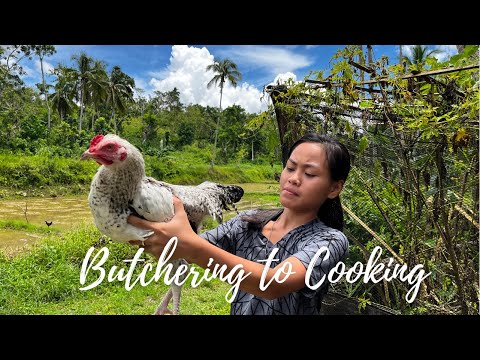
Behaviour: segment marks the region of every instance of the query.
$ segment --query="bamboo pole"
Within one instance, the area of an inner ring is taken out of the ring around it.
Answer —
[[[391,78],[394,79],[405,79],[421,77],[429,76],[434,75],[443,74],[460,71],[475,69],[480,67],[480,65],[470,65],[466,66],[457,68],[450,68],[434,70],[427,71],[414,74],[405,75],[397,78]],[[307,83],[312,83],[326,85],[335,87],[339,86],[343,86],[343,83],[331,83],[327,81],[323,81],[307,79],[304,81]],[[374,80],[370,80],[356,83],[355,85],[372,84],[377,83],[386,82],[390,79],[387,77],[382,77]]]
[[[377,234],[366,224],[352,212],[349,208],[342,204],[342,208],[356,221],[366,230],[379,242],[391,253],[400,264],[405,264],[405,262],[388,244]]]

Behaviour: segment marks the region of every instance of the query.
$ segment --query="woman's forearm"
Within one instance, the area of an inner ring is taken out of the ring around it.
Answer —
[[[175,216],[168,222],[152,222],[133,216],[128,217],[129,223],[138,227],[150,230],[154,232],[144,243],[145,250],[157,258],[161,255],[166,244],[174,237],[178,238],[175,254],[175,258],[184,258],[189,262],[194,263],[205,269],[212,268],[217,265],[226,267],[227,272],[239,270],[239,266],[248,275],[240,282],[240,289],[251,294],[268,299],[277,298],[305,287],[305,278],[306,270],[304,265],[295,257],[289,257],[274,268],[270,268],[267,264],[254,262],[232,254],[210,243],[194,232],[190,226],[182,204],[179,199],[174,198]]]
[[[195,234],[195,242],[189,242],[196,245],[189,252],[190,255],[186,257],[187,261],[194,263],[205,269],[212,268],[217,264],[221,266],[226,266],[226,271],[229,272],[235,268],[239,271],[239,265],[247,275],[239,286],[241,290],[266,299],[274,299],[298,290],[305,286],[304,279],[306,270],[302,263],[297,259],[293,257],[286,260],[275,267],[266,269],[265,263],[257,263],[232,254],[210,243],[201,237]],[[281,272],[282,267],[287,270],[290,268],[289,275],[285,281],[281,281],[285,278],[285,273],[277,274],[278,281],[272,279],[277,271]],[[283,264],[288,261],[291,264]]]

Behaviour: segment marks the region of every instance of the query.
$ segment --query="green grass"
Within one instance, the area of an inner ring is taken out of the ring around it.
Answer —
[[[30,188],[33,184],[35,187],[57,185],[66,185],[89,184],[98,166],[92,161],[81,161],[77,159],[57,157],[51,157],[42,155],[26,156],[0,154],[0,186],[19,189]]]
[[[279,202],[279,194],[257,194],[247,193],[241,198],[245,201],[250,201],[258,203],[278,203],[277,207],[278,206],[281,206]]]
[[[254,164],[246,162],[223,165],[216,165],[212,171],[210,164],[200,160],[196,161],[192,160],[187,154],[177,152],[161,158],[156,158],[148,156],[145,157],[146,167],[146,173],[151,176],[168,182],[187,185],[198,184],[206,180],[225,183],[258,183],[274,181],[276,173],[281,173],[281,164],[273,166],[266,164]]]
[[[100,271],[89,270],[85,284],[80,284],[80,272],[83,261],[89,248],[95,245],[94,255],[103,247],[107,247],[110,253],[107,261],[102,266],[107,273],[114,266],[127,272],[130,264],[123,261],[134,257],[137,247],[102,240],[97,229],[91,225],[83,225],[63,235],[54,235],[43,239],[25,252],[13,257],[7,256],[4,252],[0,253],[0,314],[148,314],[153,313],[164,294],[168,291],[168,286],[163,283],[163,278],[144,287],[137,283],[130,291],[125,290],[125,281],[107,281],[107,277],[95,288],[83,291],[79,289],[96,281]],[[205,281],[194,289],[188,280],[182,288],[181,314],[228,314],[230,305],[224,298],[230,286],[215,278],[210,282]],[[139,261],[132,276],[133,281],[140,272],[144,263]],[[156,261],[143,253],[141,257],[155,266]],[[201,273],[203,269],[197,269]]]
[[[99,294],[92,290],[84,291],[82,296],[72,297],[60,302],[54,302],[39,304],[31,310],[36,314],[77,314],[89,315],[93,314],[100,315],[139,315],[152,314],[156,309],[162,298],[168,290],[168,286],[160,282],[150,284],[144,287],[138,285],[129,291],[120,285],[109,287],[108,293]],[[224,315],[229,314],[229,304],[223,299],[222,294],[227,293],[229,289],[227,285],[216,279],[193,289],[188,282],[182,290],[180,313],[184,315]]]
[[[69,232],[61,233],[56,229],[42,227],[16,220],[0,220],[0,229],[9,229],[43,234],[44,238],[29,246],[19,254],[9,255],[0,249],[0,314],[152,314],[169,287],[161,280],[144,287],[138,284],[127,292],[124,282],[103,280],[101,284],[91,290],[81,291],[80,272],[83,260],[89,248],[95,245],[95,253],[104,245],[111,253],[103,267],[107,272],[114,266],[128,270],[129,263],[123,261],[134,257],[137,247],[111,242],[105,244],[100,241],[101,235],[93,225],[82,225]],[[53,196],[88,193],[90,181],[98,166],[93,162],[82,162],[76,159],[47,158],[40,156],[0,155],[0,198],[21,198],[33,196]],[[197,184],[205,180],[239,184],[246,182],[263,184],[246,184],[244,199],[250,202],[252,208],[278,202],[278,190],[275,185],[264,184],[274,180],[275,173],[281,170],[279,166],[242,164],[216,166],[212,172],[208,163],[183,161],[179,153],[175,157],[161,159],[146,156],[147,174],[169,182],[181,184]],[[231,286],[215,279],[193,288],[188,280],[183,287],[180,312],[184,314],[229,314],[230,304],[224,299]],[[203,225],[203,231],[218,225],[214,220],[207,220]],[[93,282],[98,274],[90,271],[85,285]],[[133,278],[140,273],[144,263],[138,263]],[[142,255],[145,260],[155,262],[150,256]],[[227,214],[225,221],[234,216],[232,212]],[[197,268],[201,274],[203,269]]]
[[[73,158],[50,157],[43,155],[25,156],[4,154],[0,154],[0,199],[43,196],[61,196],[88,193],[91,181],[99,165],[92,161],[83,161]],[[160,158],[151,156],[145,156],[146,174],[160,180],[176,184],[193,185],[198,184],[206,180],[225,183],[262,183],[275,181],[275,175],[281,173],[281,165],[257,164],[246,162],[223,165],[215,165],[214,170],[210,169],[210,163],[185,152],[175,152]]]
[[[25,231],[44,234],[51,234],[60,233],[61,230],[54,228],[45,228],[45,226],[40,226],[28,223],[22,220],[0,220],[0,229],[7,229]]]

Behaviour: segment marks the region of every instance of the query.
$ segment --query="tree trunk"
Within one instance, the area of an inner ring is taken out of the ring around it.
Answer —
[[[117,134],[117,126],[115,110],[115,105],[116,103],[115,98],[115,94],[113,90],[112,91],[112,102],[111,100],[112,108],[112,117],[114,125],[114,134]]]
[[[284,168],[288,159],[288,153],[290,148],[294,141],[298,139],[298,134],[300,133],[299,124],[295,119],[295,115],[287,114],[282,109],[282,101],[277,99],[278,96],[287,91],[287,87],[284,85],[270,85],[267,89],[273,102],[278,127],[281,150],[282,162]]]
[[[401,45],[399,45],[399,62],[402,66],[402,74],[404,74],[405,70],[405,68],[403,62],[403,46]]]
[[[367,45],[367,51],[368,63],[368,67],[372,67],[373,63],[373,59],[372,55],[373,49],[372,45]]]
[[[214,167],[215,158],[216,152],[217,142],[219,125],[220,117],[222,110],[221,104],[222,100],[223,92],[223,84],[221,84],[220,89],[220,104],[219,102],[220,113],[218,114],[216,126],[214,143],[214,147],[212,156],[211,169],[215,168]]]
[[[83,107],[83,86],[81,86],[80,95],[80,108],[79,125],[79,136],[80,134],[82,129],[82,125]]]
[[[361,53],[359,56],[359,64],[365,66],[365,58],[363,50],[363,45],[359,45],[360,51],[361,49]],[[367,123],[366,114],[363,114],[362,117],[362,125],[364,129],[367,129]],[[361,82],[364,82],[365,80],[365,72],[362,70],[360,70],[360,78]],[[362,101],[364,96],[363,97],[363,92],[359,92],[359,97],[360,101]]]
[[[114,133],[116,136],[117,132],[117,127],[116,116],[114,108],[112,110],[112,116],[114,124]]]
[[[50,131],[51,123],[51,113],[48,101],[48,97],[47,95],[45,79],[44,75],[43,64],[43,56],[40,56],[41,73],[42,77],[42,84],[45,98],[45,102],[47,107],[47,125],[48,131]]]
[[[435,161],[438,173],[438,186],[439,200],[438,209],[440,212],[440,217],[444,227],[444,239],[448,254],[448,257],[452,266],[453,273],[458,290],[459,299],[463,315],[468,315],[468,307],[465,298],[465,294],[463,280],[461,276],[455,249],[450,232],[450,227],[448,219],[448,208],[445,200],[447,191],[446,188],[447,170],[444,161],[444,155],[443,153],[447,143],[445,136],[441,137],[441,143],[437,147],[435,153]]]
[[[363,51],[363,45],[359,45],[359,48],[361,52],[359,56],[359,64],[365,66],[365,57]],[[364,71],[362,70],[360,70],[360,76],[361,82],[363,82],[365,81],[364,76]],[[360,93],[360,96],[362,96],[362,93]],[[361,97],[360,98],[361,100]]]
[[[456,46],[458,53],[458,54],[462,54],[464,51],[465,45],[456,45]]]
[[[372,51],[373,53],[372,45],[367,45],[368,66],[368,67],[373,68],[373,60]],[[374,73],[372,74],[370,74],[370,80],[372,80],[372,77],[376,77],[376,74]],[[373,89],[373,84],[369,84],[369,87],[370,91],[374,90]],[[374,96],[372,92],[371,91],[370,93],[372,94],[372,99]]]
[[[253,163],[254,160],[254,141],[252,138],[251,149],[251,159]]]

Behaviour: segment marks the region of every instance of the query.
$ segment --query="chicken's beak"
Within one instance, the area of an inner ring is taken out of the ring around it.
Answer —
[[[92,158],[92,154],[88,151],[90,150],[87,150],[82,154],[80,159],[82,160],[86,160]]]

